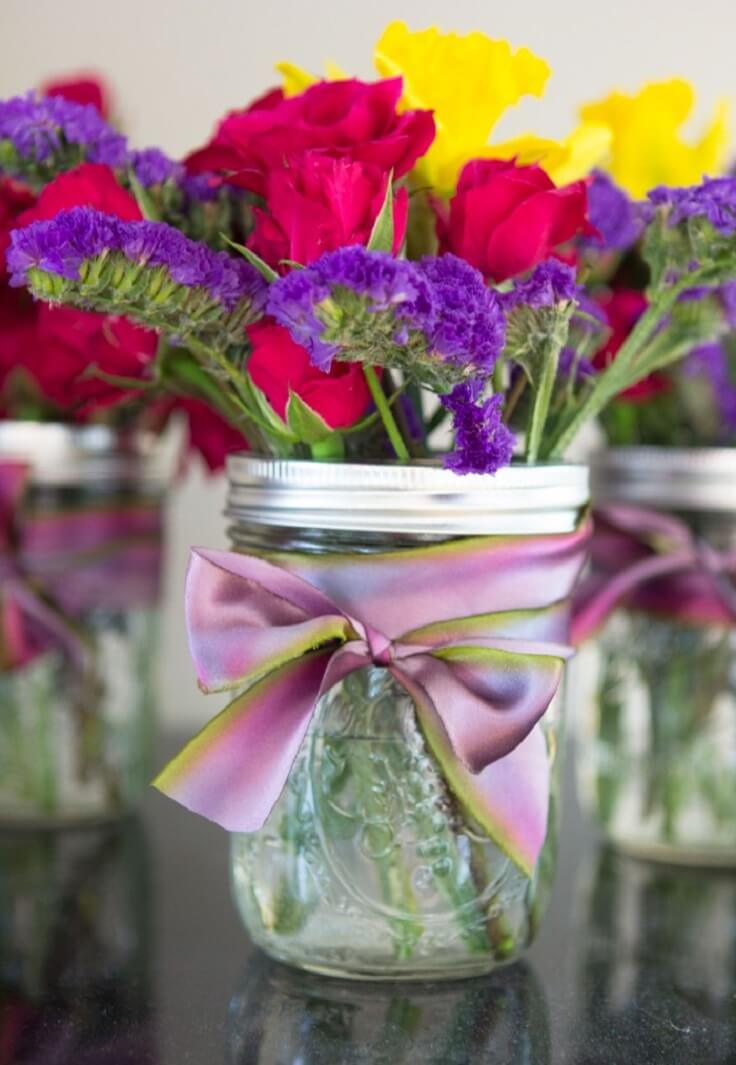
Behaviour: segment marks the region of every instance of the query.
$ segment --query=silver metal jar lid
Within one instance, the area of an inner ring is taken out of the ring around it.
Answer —
[[[509,466],[496,474],[459,476],[429,461],[408,466],[393,464],[328,463],[261,458],[249,455],[234,455],[228,459],[229,489],[226,515],[238,524],[278,527],[356,531],[460,535],[465,534],[513,534],[566,532],[572,530],[589,498],[588,467],[577,465]]]
[[[118,484],[146,484],[152,487],[163,486],[165,479],[165,463],[156,438],[149,434],[123,434],[106,426],[96,425],[82,426],[26,421],[0,421],[0,461],[15,461],[27,463],[31,468],[33,482],[38,485],[55,486],[82,484],[100,487]]]
[[[630,447],[606,450],[592,459],[593,499],[597,502],[620,502],[678,510],[736,512],[736,448],[699,448]]]

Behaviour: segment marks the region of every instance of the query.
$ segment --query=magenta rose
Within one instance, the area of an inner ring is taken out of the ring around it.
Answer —
[[[367,243],[384,202],[390,175],[376,165],[343,158],[337,159],[311,150],[288,165],[275,170],[269,175],[264,208],[255,210],[256,225],[249,241],[250,248],[276,269],[282,259],[290,259],[303,264],[310,263],[324,253],[347,245]],[[401,248],[406,230],[408,199],[406,189],[400,188],[394,198],[394,254]]]
[[[209,144],[188,158],[187,165],[192,173],[218,171],[226,173],[228,180],[262,196],[266,196],[269,174],[284,163],[314,148],[337,158],[346,158],[376,165],[398,177],[408,172],[419,157],[426,152],[434,137],[434,120],[430,111],[408,111],[399,113],[397,109],[402,90],[401,78],[369,83],[353,80],[317,83],[299,95],[287,98],[277,93],[268,94],[245,111],[231,113],[221,122]]]
[[[449,251],[466,260],[495,282],[500,282],[528,271],[578,234],[597,233],[587,220],[587,186],[583,180],[559,188],[539,165],[517,166],[514,161],[472,160],[461,173],[456,194],[451,200],[448,213],[439,212],[438,231],[442,251]]]

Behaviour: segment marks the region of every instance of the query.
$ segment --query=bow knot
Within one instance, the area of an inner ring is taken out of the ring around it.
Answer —
[[[235,690],[241,693],[158,776],[156,787],[234,832],[260,829],[278,799],[321,697],[351,674],[372,665],[386,669],[413,702],[421,732],[458,800],[524,870],[531,872],[546,833],[549,768],[546,741],[539,722],[558,688],[564,662],[571,652],[568,639],[568,598],[585,558],[589,527],[585,521],[575,532],[550,536],[472,538],[382,554],[321,556],[274,554],[262,557],[197,549],[192,554],[186,588],[186,610],[190,647],[201,687],[206,691]]]

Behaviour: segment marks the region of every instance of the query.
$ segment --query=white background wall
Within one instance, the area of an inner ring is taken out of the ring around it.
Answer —
[[[272,62],[287,58],[317,72],[327,57],[359,76],[370,76],[372,47],[385,23],[399,17],[417,29],[435,23],[446,29],[479,30],[531,48],[548,60],[554,71],[544,100],[524,103],[498,130],[504,134],[526,128],[557,137],[571,127],[578,103],[617,88],[634,89],[642,80],[682,75],[696,82],[701,95],[701,117],[708,113],[716,97],[727,93],[736,101],[736,2],[730,0],[569,0],[365,0],[28,0],[0,0],[0,98],[27,89],[49,75],[93,67],[105,73],[116,92],[117,110],[131,139],[138,145],[158,144],[175,154],[202,143],[219,114],[243,103],[273,83]],[[170,513],[170,543],[162,663],[163,712],[168,721],[203,722],[215,706],[196,692],[186,649],[181,614],[181,586],[189,543],[222,544],[224,535],[222,481],[207,481],[198,473],[174,489]]]

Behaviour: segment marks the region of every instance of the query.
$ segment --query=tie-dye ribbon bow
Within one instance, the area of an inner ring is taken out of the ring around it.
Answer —
[[[736,620],[736,551],[719,551],[696,537],[684,522],[669,514],[621,504],[596,509],[591,547],[591,572],[576,592],[572,629],[573,643],[577,646],[597,632],[616,609],[622,606],[696,625],[734,626]]]
[[[568,598],[585,558],[588,531],[585,522],[571,534],[474,538],[388,553],[357,555],[272,554],[266,557],[200,549],[193,551],[186,587],[186,608],[190,645],[201,687],[206,691],[238,690],[240,694],[166,767],[154,783],[161,791],[229,830],[249,832],[261,828],[281,794],[320,697],[354,671],[375,665],[386,669],[413,701],[424,737],[456,797],[483,828],[526,871],[531,873],[546,833],[550,758],[539,721],[556,693],[568,655]]]

